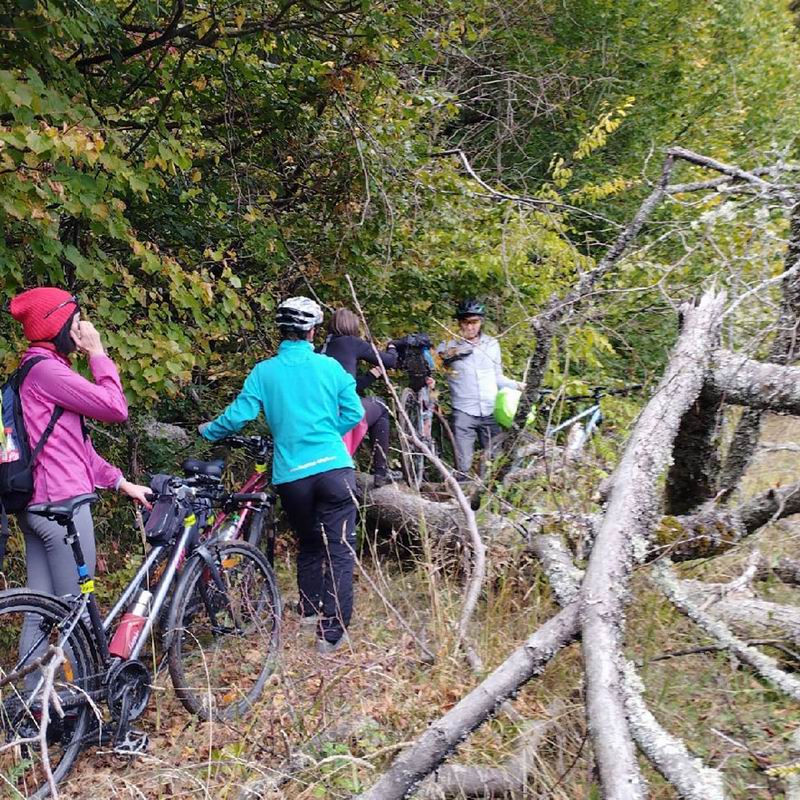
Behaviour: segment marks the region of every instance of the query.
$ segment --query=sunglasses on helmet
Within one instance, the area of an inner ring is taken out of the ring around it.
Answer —
[[[46,319],[57,311],[66,306],[70,304],[74,304],[77,308],[78,304],[78,300],[74,295],[69,298],[56,306],[45,314],[43,315],[43,319]]]

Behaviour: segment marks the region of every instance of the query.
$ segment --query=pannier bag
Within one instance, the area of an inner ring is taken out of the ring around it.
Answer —
[[[169,544],[181,530],[186,513],[185,509],[170,484],[173,476],[161,474],[157,474],[151,479],[150,487],[156,494],[158,498],[149,514],[145,523],[145,531],[147,540],[152,546]]]

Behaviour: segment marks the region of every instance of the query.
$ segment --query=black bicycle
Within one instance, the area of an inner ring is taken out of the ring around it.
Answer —
[[[400,403],[418,438],[437,455],[455,454],[455,440],[449,424],[438,404],[435,394],[428,384],[432,372],[433,362],[430,354],[432,347],[430,339],[426,334],[413,334],[396,341],[399,354],[399,367],[405,371],[409,385],[401,392]],[[405,479],[410,486],[418,490],[426,479],[439,480],[438,473],[433,474],[421,449],[415,446],[411,437],[404,433],[400,425],[401,462]]]
[[[109,743],[119,755],[135,755],[146,749],[147,735],[133,729],[132,723],[146,711],[153,678],[142,653],[150,642],[157,648],[161,637],[150,637],[157,622],[163,626],[168,670],[182,705],[202,718],[231,719],[249,711],[275,667],[279,646],[281,605],[275,577],[266,556],[249,542],[199,539],[215,506],[230,502],[254,502],[262,493],[229,494],[220,485],[221,472],[208,465],[189,479],[163,476],[147,530],[152,546],[139,570],[106,617],[102,618],[73,519],[76,510],[99,499],[92,493],[61,502],[29,506],[27,511],[62,524],[75,560],[81,592],[75,597],[58,598],[25,589],[0,592],[0,727],[4,744],[0,744],[0,784],[8,797],[41,798],[50,794],[49,774],[56,783],[66,776],[82,749],[90,743]],[[166,565],[155,586],[150,582],[154,565],[167,553]]]

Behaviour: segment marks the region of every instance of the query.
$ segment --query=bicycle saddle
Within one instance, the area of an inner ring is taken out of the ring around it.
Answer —
[[[224,468],[224,460],[221,459],[205,462],[195,459],[189,459],[183,462],[182,468],[187,476],[198,475],[215,478],[221,478]]]
[[[98,494],[93,493],[89,493],[51,503],[41,503],[28,506],[25,510],[29,513],[54,520],[65,519],[71,519],[79,508],[87,504],[93,504],[99,500]]]

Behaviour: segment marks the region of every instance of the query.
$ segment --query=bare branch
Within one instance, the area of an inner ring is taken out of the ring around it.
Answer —
[[[629,720],[631,732],[639,747],[648,759],[675,788],[683,800],[724,800],[725,795],[723,779],[718,770],[705,767],[700,759],[691,756],[684,743],[664,730],[650,711],[642,698],[643,686],[634,666],[629,660],[624,663],[622,687],[626,711]]]
[[[780,690],[800,702],[800,680],[781,669],[776,660],[747,645],[732,633],[725,623],[712,617],[691,601],[690,597],[666,559],[656,563],[653,572],[656,581],[674,605],[707,633],[721,642],[741,661],[749,666]]]

